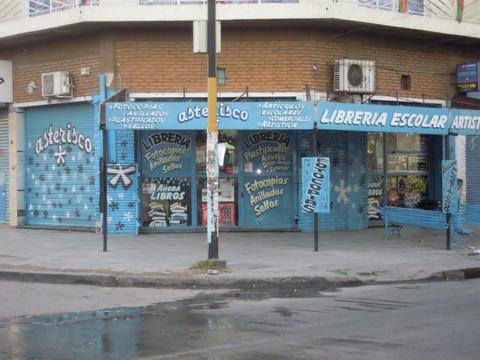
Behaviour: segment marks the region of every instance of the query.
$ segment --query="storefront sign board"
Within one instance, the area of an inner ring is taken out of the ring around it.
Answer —
[[[445,213],[453,213],[453,214],[458,212],[459,202],[458,183],[457,178],[457,164],[456,160],[443,160],[442,163],[442,212]]]
[[[122,103],[106,103],[106,125],[108,130],[154,130],[158,129],[171,130],[201,130],[206,129],[208,111],[207,102],[126,102]],[[218,114],[219,128],[225,130],[256,130],[260,129],[291,130],[312,129],[314,124],[313,111],[313,104],[308,102],[273,102],[249,102],[227,103],[219,102],[218,107]]]
[[[302,159],[302,191],[303,195],[302,204],[302,211],[305,213],[330,213],[330,161],[328,157],[306,157]]]
[[[452,120],[450,131],[450,133],[454,134],[463,135],[480,135],[480,111],[476,110],[450,110],[450,116]]]
[[[318,129],[323,130],[357,131],[376,132],[418,133],[422,134],[445,135],[449,132],[450,120],[448,110],[443,108],[432,108],[403,106],[360,104],[350,104],[331,102],[321,102],[318,106],[318,111],[319,117],[317,121]]]

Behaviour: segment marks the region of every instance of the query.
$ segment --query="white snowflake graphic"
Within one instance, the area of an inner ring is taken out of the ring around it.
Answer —
[[[123,200],[124,198],[124,193],[122,192],[118,194],[118,199]]]
[[[123,216],[124,220],[127,221],[132,221],[134,217],[132,213],[130,212],[126,212],[128,213],[124,213]]]
[[[110,216],[107,216],[107,223],[111,223],[113,220],[114,219]]]
[[[339,203],[343,202],[343,204],[347,204],[349,202],[348,193],[352,191],[351,186],[345,186],[345,182],[342,178],[342,180],[340,180],[340,186],[338,186],[336,185],[334,189],[338,194],[336,201]]]

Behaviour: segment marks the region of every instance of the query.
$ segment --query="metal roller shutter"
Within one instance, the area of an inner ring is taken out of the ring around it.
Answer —
[[[9,219],[9,155],[8,139],[9,135],[8,128],[8,109],[0,109],[0,222],[7,222]]]
[[[94,227],[98,204],[97,177],[97,163],[95,155],[96,139],[94,108],[91,104],[74,104],[72,105],[49,106],[27,109],[25,117],[26,146],[25,153],[25,184],[26,218],[27,224],[32,225],[67,227]]]

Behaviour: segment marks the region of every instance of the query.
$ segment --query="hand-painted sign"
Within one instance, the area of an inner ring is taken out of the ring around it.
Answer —
[[[451,125],[450,132],[454,134],[465,135],[480,135],[480,111],[470,110],[450,110],[450,116],[453,120]]]
[[[107,129],[115,130],[128,129],[154,129],[175,130],[179,129],[186,130],[201,130],[206,128],[208,113],[207,102],[127,102],[123,103],[106,103],[106,121]],[[291,129],[312,129],[314,124],[313,113],[313,104],[306,102],[283,102],[259,102],[219,103],[217,113],[219,128],[224,130]]]
[[[259,132],[248,134],[244,137],[243,142],[244,151],[243,155],[244,159],[244,172],[253,172],[257,174],[269,174],[281,172],[286,172],[290,171],[292,163],[292,136],[286,132],[265,131],[267,132]]]
[[[140,142],[144,173],[149,177],[163,176],[167,174],[183,175],[189,173],[193,166],[193,147],[194,138],[190,132],[183,132],[179,133],[175,132],[151,132],[142,132]]]
[[[305,213],[330,213],[330,161],[328,157],[306,157],[302,159],[302,191],[303,195],[302,204],[302,211]]]
[[[319,129],[355,131],[415,133],[445,135],[448,133],[450,124],[448,110],[441,108],[409,107],[405,106],[376,105],[364,104],[350,104],[330,102],[321,102],[318,106],[319,117],[317,125]]]
[[[13,78],[12,61],[6,61],[0,60],[0,103],[11,103],[13,100]]]
[[[35,143],[35,151],[36,155],[39,155],[50,147],[58,144],[58,151],[54,152],[54,157],[55,155],[57,165],[63,166],[67,163],[65,159],[67,152],[61,145],[75,145],[82,151],[88,154],[93,152],[92,140],[87,136],[77,131],[76,128],[69,123],[65,128],[61,127],[55,130],[51,124],[48,128],[48,130],[44,131],[42,135],[38,137]]]
[[[144,217],[143,225],[149,227],[159,227],[191,225],[191,210],[190,206],[191,202],[191,182],[189,178],[177,177],[179,178],[168,178],[146,179],[143,186],[144,211]]]
[[[459,203],[459,199],[457,179],[457,164],[456,160],[442,160],[442,213],[450,213],[454,214],[458,212]]]
[[[285,193],[285,188],[289,182],[289,178],[276,176],[276,177],[255,179],[244,184],[245,189],[250,197],[250,205],[253,209],[256,217],[262,216],[274,209],[279,207],[281,200]]]

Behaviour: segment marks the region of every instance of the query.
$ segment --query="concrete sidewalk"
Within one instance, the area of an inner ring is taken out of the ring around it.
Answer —
[[[2,224],[0,228],[0,278],[52,282],[131,286],[208,287],[259,286],[263,284],[311,283],[341,285],[393,281],[403,281],[438,278],[455,275],[455,270],[480,268],[480,256],[469,256],[472,250],[465,248],[446,252],[444,232],[411,228],[403,228],[400,239],[384,240],[384,228],[369,229],[362,231],[320,233],[320,252],[313,252],[313,239],[311,233],[220,233],[220,258],[227,260],[227,271],[218,275],[208,275],[188,269],[196,261],[207,259],[206,235],[202,233],[151,234],[132,237],[109,237],[109,252],[103,254],[101,236],[90,233],[46,230],[15,229]],[[468,244],[480,247],[480,237],[478,232],[469,237]]]

